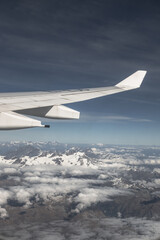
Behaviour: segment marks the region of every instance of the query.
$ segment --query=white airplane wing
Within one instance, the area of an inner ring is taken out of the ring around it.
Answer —
[[[139,70],[116,85],[111,87],[91,88],[77,90],[59,91],[35,92],[13,93],[0,93],[0,129],[8,130],[9,129],[17,129],[33,127],[42,127],[47,125],[42,125],[40,121],[24,116],[23,114],[42,117],[46,118],[61,119],[78,119],[80,114],[81,113],[62,105],[70,103],[84,101],[91,99],[113,94],[125,91],[134,89],[139,88],[146,74],[146,71]]]

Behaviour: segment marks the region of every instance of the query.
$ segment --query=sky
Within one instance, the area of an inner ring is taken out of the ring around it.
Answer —
[[[160,2],[156,0],[131,1],[127,0],[60,0],[13,0],[1,0],[0,6],[0,92],[38,91],[72,89],[92,87],[112,86],[138,70],[147,70],[147,74],[140,89],[79,103],[69,104],[68,106],[81,112],[81,118],[77,121],[43,121],[51,124],[51,129],[32,129],[13,131],[0,131],[0,141],[20,140],[43,141],[56,141],[70,143],[94,143],[156,145],[160,145],[160,97],[159,93],[160,85],[159,77],[160,73],[160,49],[159,45],[160,39]]]

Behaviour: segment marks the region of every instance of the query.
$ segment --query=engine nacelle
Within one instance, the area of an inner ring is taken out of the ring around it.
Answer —
[[[30,118],[19,114],[14,112],[1,112],[0,115],[0,130],[9,130],[29,128],[36,127],[45,127],[45,126],[41,124],[41,122],[35,119]],[[47,125],[46,127],[48,127]]]

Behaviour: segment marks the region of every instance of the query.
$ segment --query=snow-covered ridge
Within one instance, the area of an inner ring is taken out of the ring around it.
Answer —
[[[31,157],[29,156],[24,156],[20,158],[14,159],[16,158],[6,159],[5,156],[0,156],[0,163],[9,164],[19,164],[27,166],[35,165],[48,164],[66,166],[72,166],[70,165],[79,166],[85,166],[85,167],[93,165],[91,162],[91,160],[84,154],[86,153],[80,152],[79,151],[72,154],[67,155],[66,153],[59,155],[54,155],[51,153],[47,153],[44,157],[43,154],[40,154],[36,156]]]
[[[13,143],[1,144],[1,148],[2,152],[0,156],[0,163],[3,164],[20,164],[24,166],[47,164],[66,166],[85,166],[83,167],[93,166],[92,160],[91,157],[86,155],[85,150],[79,149],[81,148],[71,146],[61,145],[57,143],[48,143],[50,144],[36,143],[35,145],[32,143],[19,143],[15,142]]]
[[[19,164],[23,166],[40,165],[52,165],[65,166],[67,167],[72,166],[76,166],[93,167],[91,168],[100,167],[118,167],[122,168],[126,166],[126,164],[128,169],[130,165],[141,165],[145,164],[152,165],[160,164],[160,147],[136,147],[104,145],[77,145],[61,144],[57,142],[50,142],[46,143],[40,142],[36,143],[30,142],[12,142],[8,143],[0,143],[0,164]]]

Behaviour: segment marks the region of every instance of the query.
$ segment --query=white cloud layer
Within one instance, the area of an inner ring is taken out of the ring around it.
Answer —
[[[112,196],[121,195],[125,194],[123,195],[129,194],[127,193],[129,192],[118,189],[112,188],[84,188],[86,189],[82,189],[80,193],[75,197],[74,201],[78,203],[78,204],[76,207],[75,212],[79,212],[83,209],[87,207],[91,206],[91,204],[95,204],[99,202],[101,202],[110,201]]]
[[[97,240],[105,240],[103,239],[112,240],[149,240],[153,239],[158,240],[160,236],[160,223],[155,221],[147,220],[143,219],[127,218],[122,219],[118,218],[101,218],[103,219],[95,218],[90,217],[89,219],[85,218],[80,221],[56,221],[48,223],[38,224],[38,225],[34,223],[25,225],[25,224],[18,226],[11,227],[11,226],[0,228],[2,239],[9,239],[16,240],[20,238],[22,240],[26,240],[30,239],[34,236],[34,240],[65,240],[67,235],[67,239],[76,240],[88,240],[92,239]]]

